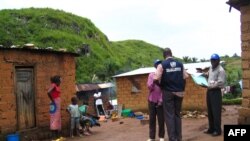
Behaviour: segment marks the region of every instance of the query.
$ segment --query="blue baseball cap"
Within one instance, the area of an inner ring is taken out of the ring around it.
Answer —
[[[215,54],[212,54],[210,59],[213,60],[219,60],[220,58],[218,54],[214,53]]]
[[[162,62],[161,60],[157,59],[154,61],[154,65],[155,67]]]

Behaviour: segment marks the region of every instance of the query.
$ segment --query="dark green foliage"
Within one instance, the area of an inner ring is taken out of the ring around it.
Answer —
[[[226,55],[220,59],[226,62],[224,67],[227,75],[227,85],[230,86],[231,86],[231,93],[225,94],[223,96],[223,101],[222,101],[224,105],[240,105],[242,102],[241,93],[242,95],[242,90],[240,87],[239,82],[242,78],[242,77],[241,58],[239,56],[235,55],[231,57],[230,57],[227,55]]]
[[[222,105],[241,105],[242,101],[242,98],[237,98],[233,99],[223,99],[222,103],[224,104]]]
[[[241,58],[239,57],[228,57],[226,54],[225,56],[220,58],[222,59],[220,60],[225,61],[225,66],[224,66],[227,76],[227,85],[231,85],[230,86],[234,85],[238,85],[238,83],[242,78],[242,73],[241,62]]]
[[[229,99],[227,100],[231,99],[235,99],[236,98],[232,93],[228,93],[223,95],[223,99]]]
[[[104,34],[88,19],[71,14],[60,10],[56,10],[48,8],[27,8],[29,9],[11,10],[0,10],[0,46],[9,47],[12,45],[22,46],[27,43],[31,43],[40,48],[53,47],[53,49],[66,48],[67,51],[74,52],[84,44],[89,45],[90,50],[90,54],[81,54],[81,56],[76,59],[76,78],[78,82],[88,82],[111,81],[113,75],[126,71],[145,66],[146,67],[152,66],[153,60],[156,59],[162,59],[162,54],[160,48],[142,41],[134,40],[115,42],[110,42],[105,34]]]

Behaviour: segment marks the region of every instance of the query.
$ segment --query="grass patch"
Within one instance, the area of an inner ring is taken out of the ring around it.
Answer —
[[[222,104],[225,105],[241,105],[242,101],[242,98],[236,98],[234,99],[222,99]]]

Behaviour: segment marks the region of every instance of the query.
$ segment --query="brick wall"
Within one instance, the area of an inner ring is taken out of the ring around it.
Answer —
[[[50,101],[47,95],[47,91],[50,85],[50,77],[57,74],[61,75],[63,80],[61,84],[61,90],[62,104],[61,102],[62,110],[62,123],[64,128],[67,127],[69,119],[68,113],[66,113],[66,106],[70,103],[70,99],[75,93],[75,60],[73,55],[68,53],[38,52],[15,50],[7,49],[9,50],[2,50],[1,48],[0,53],[0,134],[4,133],[3,134],[16,131],[17,124],[16,105],[16,100],[14,86],[15,88],[15,82],[14,78],[15,74],[15,66],[31,66],[34,68],[35,98],[36,98],[35,103],[36,125],[38,127],[49,127],[49,103]]]
[[[138,76],[120,77],[116,78],[117,94],[117,99],[118,104],[122,104],[124,109],[127,108],[129,108],[135,111],[143,111],[147,110],[147,100],[148,92],[146,84],[148,75],[136,75]],[[130,80],[132,79],[136,79],[137,82],[139,82],[140,90],[138,93],[132,93],[132,87],[133,85],[131,81]]]
[[[198,110],[202,111],[206,110],[206,88],[204,88],[194,83],[191,76],[188,76],[190,77],[186,80],[186,84],[185,95],[183,100],[183,104],[182,106],[183,110]]]
[[[141,75],[122,77],[117,77],[116,79],[117,93],[118,104],[122,104],[124,109],[125,108],[129,108],[133,110],[134,111],[147,111],[148,108],[147,105],[148,90],[146,85],[148,76],[148,74],[143,74],[145,75]],[[183,110],[205,110],[206,108],[206,89],[195,84],[190,76],[187,80],[184,100],[183,101]],[[133,85],[130,80],[132,78],[136,79],[137,82],[140,82],[140,92],[136,93],[131,93],[132,85]]]
[[[242,60],[242,66],[243,72],[242,76],[243,82],[243,92],[242,96],[243,98],[242,102],[242,106],[239,110],[239,116],[238,123],[241,124],[250,124],[250,4],[249,6],[245,6],[240,8],[241,16],[241,42],[242,40],[241,46],[242,52],[241,56]]]

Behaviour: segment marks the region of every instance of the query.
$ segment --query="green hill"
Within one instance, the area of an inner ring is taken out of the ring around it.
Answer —
[[[56,10],[48,8],[28,8],[17,10],[16,9],[10,10],[8,9],[0,11],[0,44],[6,47],[14,45],[22,47],[21,46],[27,43],[32,43],[41,48],[52,47],[56,50],[60,48],[65,48],[69,51],[74,52],[83,47],[83,44],[87,45],[89,53],[88,53],[77,58],[76,68],[77,80],[79,82],[86,82],[109,81],[113,75],[136,68],[144,66],[152,66],[152,61],[157,58],[162,58],[161,48],[143,41],[133,40],[114,42],[109,41],[106,35],[99,30],[90,20],[76,15],[59,10]]]
[[[226,67],[225,65],[225,69],[227,76],[227,84],[230,85],[234,85],[238,83],[242,78],[242,73],[241,58],[238,56],[233,56],[231,57],[225,56],[220,59],[224,61],[225,61]]]
[[[162,59],[162,54],[161,52],[162,48],[139,40],[129,40],[113,42],[109,40],[107,36],[91,22],[91,20],[69,13],[60,10],[56,10],[48,8],[29,8],[20,10],[12,9],[0,10],[0,45],[7,47],[14,45],[22,47],[25,43],[32,43],[40,48],[53,47],[55,50],[66,47],[67,51],[74,52],[80,49],[87,49],[84,54],[77,58],[76,67],[76,78],[78,82],[89,82],[110,81],[113,75],[132,70],[141,67],[147,67],[151,66],[154,59]],[[231,57],[227,56],[221,57],[226,63],[227,80],[230,85],[240,80],[242,75],[241,66],[241,60],[239,56],[235,55]],[[192,56],[186,56],[186,59],[192,60]],[[193,59],[193,61],[197,61],[197,59]],[[183,60],[185,63],[185,58]]]

